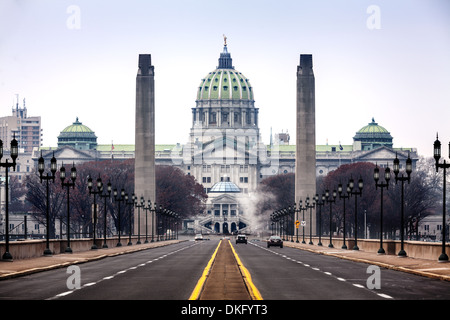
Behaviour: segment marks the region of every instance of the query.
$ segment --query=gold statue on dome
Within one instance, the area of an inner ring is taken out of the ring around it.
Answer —
[[[223,33],[224,42],[224,46],[227,46],[227,38]]]

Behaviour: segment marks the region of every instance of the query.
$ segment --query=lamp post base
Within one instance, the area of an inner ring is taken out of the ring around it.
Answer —
[[[449,260],[448,256],[446,255],[448,254],[443,253],[439,256],[438,261],[439,262],[448,262]]]
[[[382,248],[380,248],[377,253],[378,254],[383,255],[381,254],[385,254],[385,250]]]
[[[73,253],[72,249],[69,247],[68,246],[65,250],[65,253]]]
[[[405,251],[404,250],[400,250],[398,254],[398,257],[406,257],[407,255]]]
[[[51,256],[53,254],[51,250],[48,248],[45,249],[43,254],[45,255],[43,256]]]
[[[2,260],[7,261],[8,261],[12,262],[13,260],[12,256],[9,252],[5,252],[2,257]]]

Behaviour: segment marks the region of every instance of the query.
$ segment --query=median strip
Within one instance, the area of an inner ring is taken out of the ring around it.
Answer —
[[[219,244],[203,272],[203,273],[189,299],[190,300],[263,300],[259,292],[252,282],[250,274],[244,266],[235,251],[229,240],[222,240]]]
[[[219,242],[219,244],[216,248],[212,256],[204,270],[202,274],[202,275],[198,281],[196,286],[190,296],[189,300],[198,300],[199,297],[202,290],[207,277],[210,272],[213,263],[217,254],[219,248],[221,244],[221,242]]]

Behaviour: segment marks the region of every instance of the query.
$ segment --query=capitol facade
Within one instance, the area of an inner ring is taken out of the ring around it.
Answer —
[[[245,232],[259,228],[253,219],[251,196],[264,178],[277,174],[295,173],[295,145],[289,144],[289,133],[279,133],[268,145],[261,140],[258,120],[259,110],[255,105],[254,89],[246,76],[234,68],[226,41],[218,60],[218,66],[203,77],[198,85],[195,105],[192,109],[192,116],[189,140],[186,144],[155,145],[155,153],[156,165],[164,165],[177,166],[187,174],[195,177],[197,181],[203,185],[208,197],[205,211],[193,222],[197,231],[222,233]],[[410,154],[414,168],[418,158],[417,150],[413,148],[394,148],[393,139],[390,132],[373,120],[356,132],[352,145],[316,145],[316,176],[324,176],[341,165],[359,162],[385,163],[390,162],[397,156],[402,164]],[[107,145],[97,144],[95,132],[77,120],[63,130],[58,138],[58,148],[35,148],[32,157],[36,164],[41,152],[47,163],[54,154],[60,163],[76,163],[106,159],[121,160],[135,157],[134,145]]]

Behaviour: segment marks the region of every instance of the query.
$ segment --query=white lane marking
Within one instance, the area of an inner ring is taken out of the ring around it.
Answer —
[[[122,270],[115,273],[115,275],[109,276],[104,277],[96,282],[91,282],[84,285],[81,288],[68,291],[58,294],[52,297],[47,299],[47,300],[51,300],[59,298],[57,297],[62,297],[70,294],[77,290],[79,290],[82,288],[92,286],[101,282],[104,280],[108,280],[114,278],[114,276],[125,273],[129,270],[131,270],[135,269],[139,266],[144,266],[149,263],[162,259],[176,252],[179,252],[195,245],[197,245],[197,243],[195,243],[191,245],[190,246],[184,247],[169,253],[167,253],[153,260],[150,260],[145,263],[142,263],[137,266],[131,267],[125,270]]]

